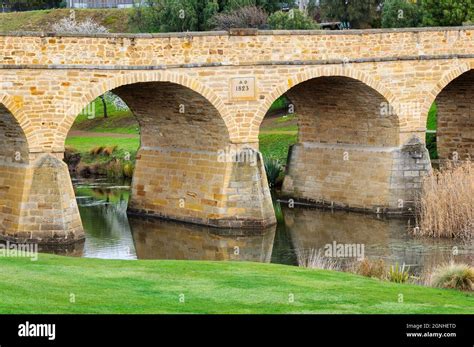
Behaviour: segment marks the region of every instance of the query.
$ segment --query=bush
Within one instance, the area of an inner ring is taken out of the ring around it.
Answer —
[[[361,262],[356,263],[354,271],[357,274],[367,277],[382,279],[386,278],[386,267],[385,263],[383,259],[373,260],[367,259],[369,258],[364,258]]]
[[[278,11],[270,15],[268,19],[269,25],[271,29],[280,30],[278,29],[285,30],[312,29],[318,28],[317,23],[300,10],[293,9],[288,12]]]
[[[431,285],[434,287],[445,288],[449,288],[461,290],[466,291],[474,291],[474,268],[466,264],[456,264],[452,262],[450,263],[441,265],[436,268],[431,276]]]
[[[392,265],[387,273],[387,279],[391,282],[399,283],[403,283],[407,282],[410,276],[409,273],[409,267],[406,267],[404,263],[401,268],[397,262],[394,267],[394,265]]]
[[[474,20],[474,3],[470,0],[424,0],[421,2],[422,20],[423,26],[458,26],[462,25],[466,22]]]
[[[266,12],[260,8],[253,6],[247,6],[228,12],[224,12],[216,14],[211,21],[217,30],[227,30],[231,28],[258,28],[262,29],[267,26],[267,22],[268,16]]]
[[[419,26],[421,22],[421,17],[420,6],[416,3],[405,0],[387,0],[383,3],[383,7],[381,23],[383,28],[392,28],[415,27]]]
[[[117,145],[115,145],[106,147],[102,150],[102,154],[106,156],[111,156],[113,152],[117,149]]]
[[[89,152],[91,156],[96,156],[102,153],[105,147],[103,146],[98,146],[91,148]]]
[[[134,165],[130,163],[125,163],[123,167],[123,176],[128,178],[132,178],[133,177],[134,169]]]
[[[219,4],[215,1],[193,0],[148,0],[147,6],[142,6],[136,7],[130,16],[130,21],[142,32],[173,32],[200,31],[209,29],[210,19],[219,11]]]
[[[77,22],[73,16],[68,18],[64,18],[57,22],[52,25],[52,31],[58,33],[86,34],[107,33],[110,31],[107,28],[95,22],[92,18],[88,18],[81,22]]]
[[[270,187],[274,187],[275,186],[280,175],[283,170],[282,166],[281,165],[278,160],[271,158],[264,158],[264,165],[267,177],[268,182]]]
[[[416,217],[417,227],[413,229],[413,234],[424,236],[458,238],[471,239],[474,233],[474,168],[472,163],[468,161],[460,164],[450,163],[443,169],[435,171],[431,174],[423,178],[421,191],[416,200]]]

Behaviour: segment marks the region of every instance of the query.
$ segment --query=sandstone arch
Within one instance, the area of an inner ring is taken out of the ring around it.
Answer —
[[[419,161],[429,164],[429,159],[421,143],[414,138],[408,150],[405,144],[400,143],[400,119],[391,105],[394,99],[390,92],[374,81],[368,82],[378,88],[377,90],[360,80],[363,76],[355,74],[358,78],[330,74],[339,72],[327,68],[325,75],[314,78],[308,78],[311,74],[296,78],[303,81],[287,89],[285,93],[294,105],[295,112],[298,116],[298,143],[291,148],[287,165],[287,172],[283,186],[283,192],[289,198],[308,201],[317,204],[361,210],[401,212],[412,206],[415,183],[419,184],[419,177],[425,169],[424,164],[417,167]],[[416,177],[405,178],[404,172],[408,167],[417,169]],[[421,158],[411,154],[415,147],[420,152]]]
[[[151,71],[149,72],[138,72],[115,74],[91,88],[87,93],[82,93],[80,99],[70,104],[65,111],[64,119],[59,123],[58,128],[60,131],[56,132],[53,144],[53,152],[63,152],[64,148],[64,142],[78,114],[90,103],[100,96],[109,91],[123,87],[141,83],[170,83],[180,87],[185,87],[193,91],[211,104],[218,112],[227,127],[229,133],[232,135],[236,128],[235,122],[227,110],[226,106],[220,98],[209,88],[205,86],[198,81],[184,74],[180,73],[165,71]]]
[[[467,63],[447,73],[432,92],[437,108],[437,151],[440,159],[472,159],[474,155],[474,70]]]

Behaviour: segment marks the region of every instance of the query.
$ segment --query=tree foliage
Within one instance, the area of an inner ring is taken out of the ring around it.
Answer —
[[[266,28],[267,24],[268,16],[266,12],[262,9],[258,7],[254,6],[246,6],[232,11],[224,12],[219,13],[215,15],[212,21],[214,25],[216,30],[227,30],[231,28],[257,28],[262,29]]]
[[[474,19],[474,1],[470,0],[422,0],[421,4],[423,17],[422,22],[422,26],[459,26],[466,22],[472,22]]]
[[[131,16],[131,22],[135,24],[138,30],[144,32],[163,32],[194,31],[209,30],[216,26],[216,15],[220,13],[228,14],[228,16],[217,17],[217,20],[226,21],[241,21],[243,24],[248,23],[254,23],[252,19],[247,17],[251,14],[258,15],[254,10],[253,14],[246,10],[246,13],[240,12],[243,8],[255,7],[260,8],[268,14],[280,9],[282,3],[278,0],[210,0],[206,1],[202,0],[147,0],[149,6],[139,7],[135,8]],[[295,0],[290,0],[289,3],[293,4]],[[241,18],[245,14],[247,19]]]
[[[365,28],[380,27],[380,11],[382,0],[321,0],[321,16],[323,20],[328,21],[334,20],[349,23],[351,28]]]
[[[303,12],[297,9],[293,9],[288,12],[279,11],[275,12],[269,16],[268,22],[271,29],[284,29],[288,30],[295,29],[293,30],[302,29],[314,29],[318,27],[317,23],[313,19],[309,17]]]
[[[140,31],[159,32],[201,31],[210,29],[210,20],[219,10],[219,4],[217,0],[206,1],[202,0],[148,0],[147,6],[137,7],[131,15],[131,21],[135,23]]]
[[[242,7],[249,6],[254,6],[259,7],[263,9],[268,13],[272,13],[281,9],[282,1],[280,0],[220,0],[219,3],[220,7],[219,7],[221,11],[230,11],[235,10]],[[293,0],[284,1],[288,6],[293,7],[296,1]]]
[[[391,28],[414,27],[419,26],[421,22],[421,7],[418,3],[405,0],[385,0],[383,5],[382,18],[381,23],[383,28]]]
[[[12,10],[17,11],[25,11],[36,10],[56,8],[60,7],[62,0],[4,0],[0,2],[4,4],[4,5]]]

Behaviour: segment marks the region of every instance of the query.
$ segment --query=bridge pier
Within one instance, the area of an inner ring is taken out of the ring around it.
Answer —
[[[193,90],[178,84],[166,82],[150,82],[123,86],[114,90],[127,104],[133,112],[140,126],[141,144],[137,157],[132,186],[132,195],[129,204],[129,212],[155,216],[218,227],[262,227],[276,223],[271,199],[261,156],[256,149],[256,144],[235,144],[231,142],[229,132],[221,114],[205,97]]]
[[[290,151],[287,170],[282,190],[284,195],[289,198],[314,204],[349,209],[370,211],[378,213],[404,213],[413,209],[415,195],[421,186],[422,176],[431,170],[429,155],[423,143],[415,137],[403,146],[399,147],[377,147],[343,144],[299,143],[293,146]]]
[[[129,213],[136,214],[144,214],[176,220],[219,227],[239,228],[246,227],[264,227],[276,223],[270,194],[266,180],[261,154],[251,150],[236,151],[238,159],[245,155],[250,160],[235,160],[229,152],[223,153],[187,149],[141,148],[138,154],[132,186],[132,194],[128,209]],[[237,149],[241,146],[229,146]]]
[[[8,168],[2,167],[2,171],[6,169],[8,173],[2,173],[4,184],[8,185],[8,205],[2,207],[2,228],[0,232],[0,239],[18,243],[61,244],[73,243],[84,238],[84,233],[67,166],[61,159],[51,153],[40,154],[28,165],[12,165]]]

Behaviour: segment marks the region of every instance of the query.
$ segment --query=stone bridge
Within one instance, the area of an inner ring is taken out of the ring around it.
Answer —
[[[283,191],[290,198],[348,208],[382,212],[401,212],[411,208],[422,175],[430,170],[430,161],[424,145],[428,110],[435,101],[438,108],[438,149],[441,158],[464,158],[474,153],[474,120],[471,109],[474,101],[474,27],[388,30],[314,31],[256,31],[252,30],[167,34],[73,36],[43,33],[15,33],[0,36],[0,230],[2,239],[17,241],[71,242],[84,237],[82,226],[68,170],[62,159],[67,135],[76,117],[86,105],[107,91],[113,91],[129,105],[141,126],[141,138],[129,207],[129,211],[219,227],[263,227],[276,223],[258,141],[260,124],[273,102],[285,93],[298,117],[299,128],[298,143],[291,148]],[[256,160],[236,161],[231,152],[251,154]]]

